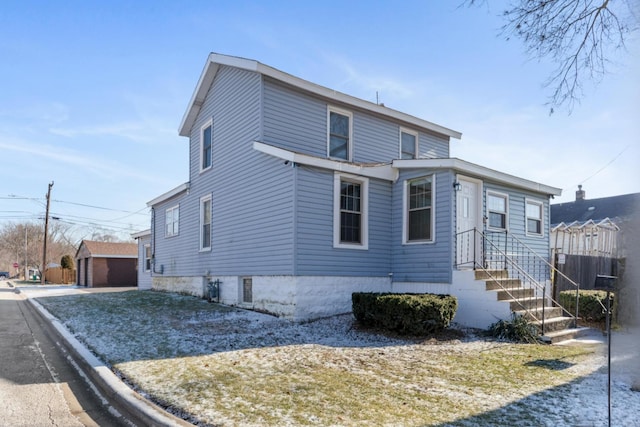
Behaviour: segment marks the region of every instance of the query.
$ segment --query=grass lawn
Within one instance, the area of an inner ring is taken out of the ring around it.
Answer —
[[[139,391],[176,413],[189,414],[191,421],[204,425],[283,426],[290,425],[399,426],[503,424],[515,416],[526,425],[569,425],[576,419],[564,418],[562,403],[573,404],[568,398],[581,377],[588,376],[601,366],[592,360],[601,358],[602,349],[594,345],[552,346],[502,343],[474,336],[448,334],[449,338],[432,337],[407,339],[360,329],[349,314],[302,324],[296,324],[269,316],[208,303],[193,297],[142,291],[78,295],[38,298],[39,302],[58,318],[83,342]]]

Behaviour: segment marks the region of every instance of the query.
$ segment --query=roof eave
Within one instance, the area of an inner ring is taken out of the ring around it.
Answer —
[[[354,97],[305,80],[266,65],[254,60],[231,56],[211,53],[208,58],[182,120],[179,129],[179,135],[188,137],[210,87],[214,80],[220,65],[231,66],[245,70],[257,72],[303,90],[328,99],[335,102],[346,104],[399,120],[417,127],[457,139],[461,139],[462,133],[393,109]]]
[[[478,176],[520,188],[552,196],[561,196],[562,189],[531,181],[526,179],[501,172],[479,165],[455,158],[437,158],[435,159],[395,160],[392,163],[393,167],[401,169],[413,169],[420,168],[441,169],[439,168],[452,169],[464,173]]]

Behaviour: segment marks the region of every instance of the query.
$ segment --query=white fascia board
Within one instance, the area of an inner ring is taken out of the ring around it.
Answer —
[[[149,229],[138,232],[130,234],[132,238],[136,239],[151,235],[151,230]]]
[[[316,167],[329,170],[367,177],[393,181],[397,180],[398,172],[388,164],[370,164],[372,165],[350,163],[327,159],[304,154],[298,153],[263,143],[258,141],[254,141],[253,148],[258,151],[293,163]]]
[[[208,58],[182,120],[179,130],[179,135],[188,137],[191,129],[200,110],[205,97],[215,77],[220,65],[229,66],[259,73],[300,89],[328,99],[332,101],[355,107],[398,120],[414,126],[448,136],[457,139],[461,139],[462,133],[393,109],[354,97],[305,80],[266,65],[254,60],[214,53],[211,53]]]
[[[91,258],[110,258],[121,259],[119,258],[126,259],[137,259],[139,255],[127,255],[107,254],[91,254]]]
[[[188,182],[183,184],[182,184],[175,188],[153,199],[147,203],[147,207],[152,207],[157,204],[165,201],[169,199],[186,191],[190,188],[190,183]]]
[[[395,160],[392,162],[393,168],[404,169],[418,169],[422,168],[437,169],[452,169],[467,174],[475,175],[486,179],[490,179],[504,184],[548,195],[561,196],[562,189],[546,185],[501,172],[456,158],[437,158],[435,159]]]

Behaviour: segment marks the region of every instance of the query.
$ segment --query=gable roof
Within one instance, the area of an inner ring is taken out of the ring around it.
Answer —
[[[137,258],[138,254],[138,247],[136,243],[103,242],[83,240],[76,254],[77,257],[83,245],[92,257],[107,258]]]
[[[457,139],[461,138],[462,133],[384,106],[357,98],[302,79],[253,60],[233,56],[211,53],[208,58],[183,118],[179,130],[179,135],[188,137],[203,104],[204,100],[220,66],[229,66],[261,74],[332,101],[348,105],[412,125]]]
[[[551,205],[551,223],[556,224],[563,223],[567,224],[576,221],[581,223],[591,221],[598,222],[609,218],[613,221],[630,218],[633,216],[640,216],[640,193],[629,194],[602,198],[588,200],[584,199],[571,202],[556,204]]]

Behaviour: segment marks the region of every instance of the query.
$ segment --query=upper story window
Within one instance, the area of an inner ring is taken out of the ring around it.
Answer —
[[[434,216],[433,212],[434,198],[433,191],[434,185],[434,176],[426,176],[406,182],[404,194],[405,203],[404,228],[405,243],[426,242],[433,242],[433,232]]]
[[[538,201],[528,200],[526,202],[526,230],[527,234],[532,235],[543,236],[543,214],[543,203]]]
[[[212,122],[211,120],[201,128],[200,149],[201,160],[200,167],[201,172],[210,168],[212,164]]]
[[[144,247],[144,271],[147,272],[151,271],[151,248],[150,244],[145,244]]]
[[[400,134],[400,159],[416,159],[418,156],[418,133],[410,131],[405,129],[401,129]]]
[[[507,195],[499,193],[487,193],[487,202],[488,224],[489,228],[500,230],[507,230],[508,199]]]
[[[212,213],[211,196],[210,195],[200,198],[200,251],[211,250],[211,223]]]
[[[352,115],[350,112],[330,107],[328,111],[328,145],[327,147],[328,157],[351,161],[352,141]]]
[[[168,237],[173,236],[178,234],[179,230],[179,204],[170,208],[166,209],[165,216],[165,236]]]
[[[367,210],[368,186],[368,179],[360,177],[342,174],[334,174],[334,247],[357,249],[368,249],[368,214]]]

